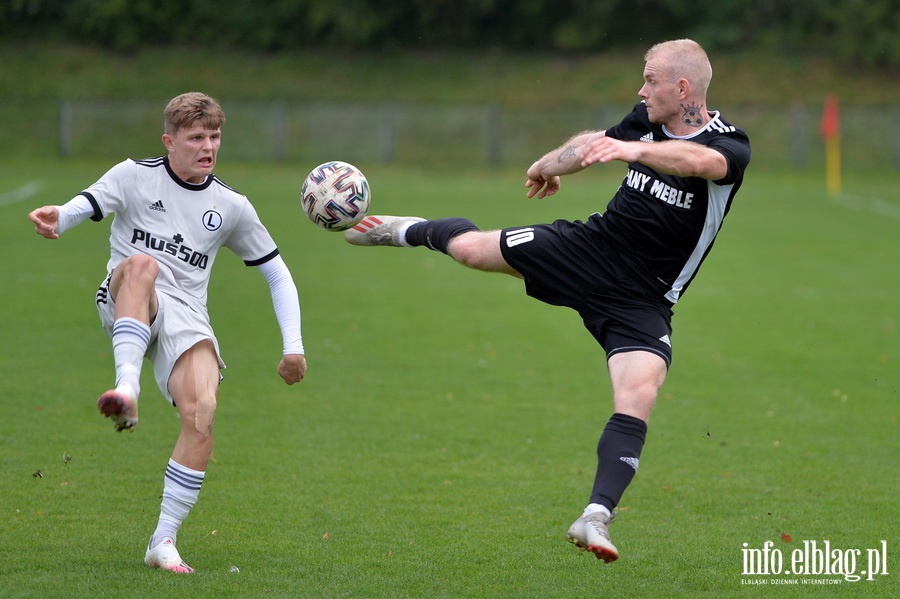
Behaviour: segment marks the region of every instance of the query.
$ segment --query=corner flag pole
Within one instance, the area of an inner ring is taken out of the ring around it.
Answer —
[[[826,163],[826,185],[829,196],[834,197],[839,196],[841,189],[841,161],[839,115],[839,105],[837,97],[829,94],[825,101],[821,126],[821,133],[825,141]]]

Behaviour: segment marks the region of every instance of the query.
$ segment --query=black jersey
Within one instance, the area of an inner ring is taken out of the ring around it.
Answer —
[[[747,135],[724,120],[718,112],[711,112],[713,118],[704,128],[687,136],[674,136],[663,126],[649,121],[645,104],[641,102],[618,124],[606,130],[606,135],[619,140],[655,143],[673,139],[687,140],[715,149],[725,156],[728,169],[725,177],[717,182],[697,177],[681,177],[659,173],[641,163],[631,163],[622,184],[608,205],[605,214],[593,214],[586,224],[600,231],[603,237],[619,248],[623,260],[644,284],[671,304],[676,303],[692,280],[711,247],[743,179],[744,171],[750,160],[750,147]]]

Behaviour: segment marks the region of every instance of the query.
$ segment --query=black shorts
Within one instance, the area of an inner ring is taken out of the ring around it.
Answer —
[[[501,251],[507,263],[524,276],[527,295],[549,304],[572,308],[580,314],[585,326],[606,351],[607,358],[619,352],[636,351],[649,351],[661,356],[669,366],[672,360],[671,329],[672,306],[640,284],[630,270],[596,232],[579,221],[558,220],[553,223],[503,229],[501,233]]]

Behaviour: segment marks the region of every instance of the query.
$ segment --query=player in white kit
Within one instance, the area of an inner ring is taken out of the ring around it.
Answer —
[[[277,372],[289,386],[305,378],[307,367],[301,335],[299,299],[295,284],[273,240],[247,198],[224,184],[213,174],[225,116],[217,101],[204,94],[190,91],[171,100],[165,110],[165,129],[162,139],[167,156],[137,161],[128,159],[114,166],[97,181],[63,206],[44,206],[28,214],[38,234],[50,240],[89,218],[97,222],[113,214],[110,237],[111,253],[106,276],[95,297],[102,325],[112,339],[116,376],[116,387],[102,394],[97,403],[102,414],[112,420],[117,430],[133,430],[137,424],[141,366],[145,355],[153,364],[157,386],[178,411],[182,428],[166,470],[159,521],[145,553],[145,564],[181,573],[194,572],[181,558],[175,546],[177,532],[198,497],[213,446],[213,421],[222,360],[206,307],[209,278],[219,247],[228,247],[249,266],[256,266],[268,282],[283,341],[283,355]]]

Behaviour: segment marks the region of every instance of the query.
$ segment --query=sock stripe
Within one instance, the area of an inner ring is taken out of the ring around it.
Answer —
[[[188,473],[170,464],[166,468],[165,476],[174,483],[186,489],[190,490],[199,491],[205,476],[199,476]]]
[[[128,318],[121,318],[116,320],[113,326],[113,338],[118,337],[132,335],[137,337],[143,344],[148,345],[150,341],[150,329],[144,324],[134,319]]]

